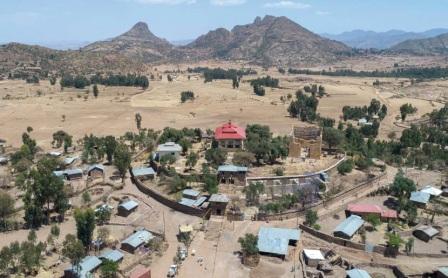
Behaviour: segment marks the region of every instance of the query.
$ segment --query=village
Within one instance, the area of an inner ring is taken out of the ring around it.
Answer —
[[[391,158],[383,159],[353,149],[356,144],[364,144],[358,148],[370,148],[369,139],[362,139],[378,123],[383,121],[377,135],[387,138],[387,129],[394,128],[395,115],[382,115],[381,104],[396,100],[379,98],[381,103],[363,99],[366,111],[378,107],[374,112],[363,112],[365,116],[353,118],[341,109],[332,113],[349,117],[345,122],[341,116],[331,124],[288,120],[279,131],[274,121],[264,124],[226,115],[196,127],[194,117],[188,127],[151,125],[150,117],[137,111],[131,121],[135,126],[111,135],[104,132],[73,136],[54,128],[52,138],[47,138],[48,130],[37,123],[23,131],[20,145],[2,139],[0,157],[0,185],[3,192],[14,200],[13,210],[2,215],[2,254],[8,254],[19,237],[44,254],[43,259],[30,259],[35,263],[18,267],[14,264],[19,258],[2,261],[5,271],[12,273],[21,269],[36,277],[108,277],[108,272],[124,277],[420,277],[427,275],[447,277],[447,218],[448,190],[445,171],[437,165],[420,167],[398,163]],[[178,82],[172,85],[165,80],[153,82],[158,86],[173,86],[177,96],[180,87],[190,82],[201,83],[202,76],[187,73],[171,73]],[[59,195],[52,189],[42,191],[48,195],[39,214],[34,209],[39,193],[35,188],[40,184],[53,186],[66,193]],[[143,100],[144,93],[132,95],[132,104],[156,101],[162,103],[164,95],[149,95],[149,100]],[[207,95],[198,95],[197,100],[177,105],[191,109],[191,105],[201,105]],[[412,115],[408,121],[397,121],[409,130],[418,117]],[[422,105],[424,111],[445,111],[442,105],[427,107]],[[322,96],[319,100],[324,107],[329,97]],[[276,88],[269,88],[268,97],[274,96]],[[354,139],[353,133],[361,137],[362,143]],[[331,96],[333,86],[325,90]],[[241,102],[239,94],[232,102]],[[290,89],[281,94],[286,99]],[[72,114],[60,124],[73,119]],[[224,86],[221,80],[213,86]],[[57,93],[49,91],[47,98]]]

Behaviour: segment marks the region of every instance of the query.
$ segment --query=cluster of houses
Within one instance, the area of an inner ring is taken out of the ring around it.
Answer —
[[[211,214],[216,215],[225,215],[226,209],[228,204],[230,200],[227,195],[223,194],[213,194],[210,196],[206,196],[202,195],[199,191],[191,189],[186,189],[182,191],[182,198],[177,202],[186,206],[199,209],[210,210]]]
[[[285,260],[289,253],[289,246],[297,246],[301,236],[301,231],[297,229],[278,228],[268,227],[260,227],[258,234],[258,238],[257,245],[260,255],[275,257]],[[302,252],[303,259],[307,267],[320,270],[319,275],[324,274],[320,272],[324,272],[326,274],[331,274],[332,268],[328,263],[329,260],[320,249],[308,249],[304,248]],[[365,278],[371,277],[366,270],[355,268],[346,271],[346,277],[353,278]],[[326,277],[324,276],[315,276],[318,277]]]
[[[61,170],[53,171],[53,174],[58,177],[60,177],[69,181],[82,179],[85,174],[89,177],[94,178],[104,177],[105,169],[105,167],[101,164],[95,164],[89,166],[84,170],[80,168],[77,168]]]
[[[422,208],[426,208],[427,205],[431,199],[436,198],[437,198],[443,194],[444,194],[444,191],[440,189],[434,187],[430,185],[428,185],[419,190],[420,191],[411,192],[410,201],[414,203],[417,207]]]
[[[78,265],[72,265],[64,270],[64,278],[85,278],[94,277],[93,273],[107,260],[112,262],[119,263],[123,261],[125,255],[120,251],[116,249],[106,249],[101,252],[99,256],[87,256],[82,259]],[[134,254],[138,250],[148,244],[155,236],[150,232],[144,229],[139,229],[122,241],[120,249],[129,253]],[[151,272],[149,268],[138,267],[131,273],[130,277],[141,278],[151,278]]]

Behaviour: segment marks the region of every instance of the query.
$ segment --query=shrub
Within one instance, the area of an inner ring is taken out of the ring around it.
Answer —
[[[191,91],[184,91],[182,92],[181,93],[181,102],[184,103],[189,100],[194,100],[195,98],[194,93]]]
[[[339,173],[339,174],[344,175],[347,173],[350,173],[353,169],[353,161],[350,159],[344,161],[338,165],[337,169]]]

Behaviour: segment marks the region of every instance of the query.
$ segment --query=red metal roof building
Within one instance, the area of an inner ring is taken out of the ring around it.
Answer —
[[[394,210],[386,210],[382,208],[382,207],[378,205],[366,204],[348,204],[346,212],[347,210],[348,214],[353,214],[358,215],[364,217],[370,214],[378,215],[382,220],[396,219],[398,216],[396,211]]]
[[[243,148],[243,143],[246,138],[246,134],[245,129],[239,126],[234,124],[230,121],[216,128],[214,137],[216,141],[218,141],[220,147],[233,149],[234,148],[239,148],[237,149]]]
[[[151,278],[151,273],[150,268],[146,268],[140,265],[135,268],[134,269],[130,275],[130,278]]]

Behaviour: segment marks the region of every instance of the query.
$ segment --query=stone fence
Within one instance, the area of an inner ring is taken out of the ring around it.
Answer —
[[[188,206],[186,206],[166,197],[148,187],[141,181],[133,176],[132,171],[130,171],[132,181],[137,187],[140,191],[148,195],[157,201],[166,206],[176,211],[195,216],[202,217],[206,215],[207,211],[205,210],[195,208]]]

